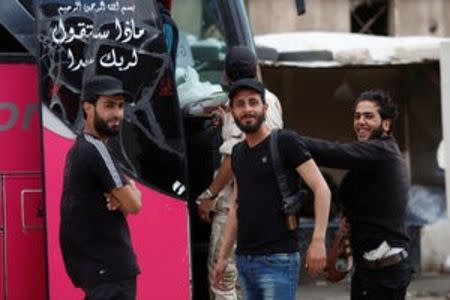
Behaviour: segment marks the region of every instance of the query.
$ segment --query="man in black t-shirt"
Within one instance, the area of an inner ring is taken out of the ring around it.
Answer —
[[[393,123],[397,115],[397,109],[390,97],[382,91],[374,90],[362,93],[355,101],[353,119],[354,130],[358,141],[346,144],[333,143],[315,139],[303,138],[304,143],[319,165],[350,170],[341,183],[340,195],[344,205],[345,216],[351,228],[351,243],[355,265],[355,269],[352,278],[351,299],[389,299],[396,300],[405,299],[406,290],[411,278],[412,268],[407,258],[409,241],[406,231],[405,223],[409,181],[405,162],[392,134]]]
[[[102,299],[107,300],[119,299],[124,300],[134,300],[136,296],[136,276],[139,272],[126,219],[127,213],[137,213],[141,207],[141,194],[132,180],[125,177],[106,146],[109,138],[118,134],[123,115],[126,92],[122,86],[122,82],[112,76],[98,75],[87,81],[83,87],[82,106],[86,121],[83,132],[79,135],[66,158],[61,206],[60,243],[66,270],[74,285],[83,289],[88,300]]]
[[[229,91],[230,107],[236,123],[245,135],[245,140],[234,147],[232,154],[232,168],[234,176],[234,194],[229,211],[222,244],[212,276],[216,287],[224,289],[223,277],[228,258],[237,237],[237,247],[236,251],[239,282],[244,299],[296,299],[299,269],[299,257],[296,232],[289,230],[285,222],[286,218],[282,210],[282,198],[273,166],[269,143],[271,131],[264,122],[267,105],[264,100],[264,85],[255,79],[244,79],[234,82]],[[311,243],[306,256],[307,268],[311,275],[316,275],[322,271],[325,265],[326,257],[324,240],[327,226],[330,202],[330,192],[319,170],[298,136],[293,131],[280,131],[278,137],[281,161],[286,168],[301,176],[315,194],[315,226]]]

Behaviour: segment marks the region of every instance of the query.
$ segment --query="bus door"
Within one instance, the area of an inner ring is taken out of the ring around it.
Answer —
[[[197,206],[194,201],[200,193],[208,187],[213,178],[214,170],[220,165],[220,156],[218,149],[222,142],[220,128],[212,128],[210,112],[217,106],[226,103],[228,99],[222,85],[224,81],[224,61],[228,48],[235,45],[245,45],[254,50],[253,40],[243,0],[172,0],[172,17],[177,25],[179,39],[176,66],[176,80],[180,106],[183,112],[187,155],[188,161],[189,203],[191,218],[191,241],[193,288],[193,299],[209,299],[207,260],[211,226],[200,220],[197,213]]]

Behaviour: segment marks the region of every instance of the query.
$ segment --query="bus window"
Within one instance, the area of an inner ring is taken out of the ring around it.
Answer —
[[[25,48],[18,42],[16,38],[7,31],[6,28],[1,25],[0,26],[0,38],[1,42],[0,47],[0,53],[25,53],[27,52]]]
[[[93,2],[89,0],[78,1],[73,5],[64,0],[41,0],[38,10],[42,19],[38,21],[38,37],[42,48],[40,64],[42,95],[44,104],[76,133],[83,128],[84,118],[81,110],[80,99],[83,83],[86,79],[94,74],[104,74],[116,77],[123,81],[125,89],[132,94],[132,101],[126,105],[124,120],[120,137],[111,142],[111,146],[124,167],[131,174],[153,187],[177,197],[182,197],[185,190],[185,160],[183,137],[181,129],[181,117],[170,58],[165,49],[165,42],[161,27],[161,22],[154,1],[107,1]],[[85,1],[90,6],[81,6]]]
[[[179,97],[180,105],[183,108],[199,101],[219,96],[223,101],[223,95],[221,86],[223,75],[224,60],[226,53],[226,45],[224,35],[218,14],[216,1],[206,0],[189,0],[189,5],[183,1],[174,1],[172,7],[172,13],[179,30],[179,44],[176,65],[176,80]]]

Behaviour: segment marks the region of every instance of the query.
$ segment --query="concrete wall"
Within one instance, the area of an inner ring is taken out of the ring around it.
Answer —
[[[306,1],[306,14],[302,16],[296,16],[295,0],[245,0],[247,7],[251,24],[255,34],[262,34],[272,32],[287,32],[307,30],[318,31],[351,32],[351,0],[314,0]],[[389,34],[393,36],[420,35],[450,36],[450,18],[447,17],[450,11],[450,0],[389,0],[389,14],[388,18]]]
[[[450,36],[450,18],[448,17],[450,12],[450,1],[446,0],[390,0],[390,13],[389,20],[390,26],[389,31],[391,35],[397,36],[416,35]]]
[[[245,0],[251,24],[254,34],[262,34],[272,32],[289,32],[306,30],[348,32],[350,29],[350,2],[341,0],[315,0],[306,2],[306,14],[299,16],[296,13],[295,0]]]
[[[446,171],[446,180],[447,215],[447,219],[432,225],[424,227],[422,231],[422,265],[424,269],[438,270],[440,269],[445,258],[450,256],[450,222],[448,209],[450,208],[450,178],[449,174],[450,166],[450,84],[450,43],[448,42],[442,44],[441,51],[441,61],[440,66],[441,74],[442,100],[443,132],[444,136],[446,163],[445,167]]]

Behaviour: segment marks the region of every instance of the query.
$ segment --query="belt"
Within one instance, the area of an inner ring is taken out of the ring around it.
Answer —
[[[364,260],[364,259],[358,262],[357,264],[359,267],[368,269],[375,270],[394,265],[400,262],[406,258],[408,257],[408,253],[406,250],[402,250],[402,251],[396,254],[383,258],[372,261]]]

